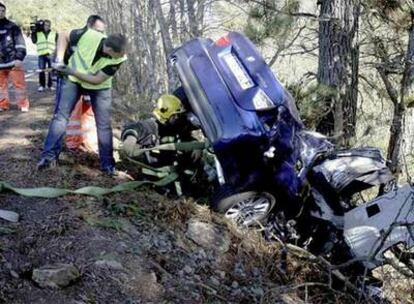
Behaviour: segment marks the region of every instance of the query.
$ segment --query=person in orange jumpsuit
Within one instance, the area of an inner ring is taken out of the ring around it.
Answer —
[[[8,87],[8,81],[11,80],[15,89],[15,95],[17,106],[21,111],[26,112],[29,110],[29,100],[27,94],[27,89],[23,66],[23,61],[26,55],[26,45],[21,30],[17,25],[6,18],[6,6],[0,2],[0,111],[8,110],[10,106]]]

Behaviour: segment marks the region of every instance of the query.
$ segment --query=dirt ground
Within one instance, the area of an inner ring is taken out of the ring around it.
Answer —
[[[159,199],[156,194],[148,195],[144,192],[125,194],[121,197],[114,196],[100,200],[87,197],[72,196],[55,199],[41,199],[22,197],[7,193],[0,193],[0,208],[15,211],[20,215],[20,221],[16,224],[0,220],[0,292],[0,302],[9,303],[141,303],[152,302],[157,303],[162,289],[157,283],[157,279],[148,261],[142,262],[142,257],[148,248],[141,248],[140,244],[144,237],[150,240],[155,230],[142,219],[144,214],[139,205],[144,204],[157,204]],[[63,187],[73,189],[88,185],[113,186],[121,182],[101,175],[97,156],[64,152],[58,169],[41,172],[36,172],[35,167],[40,155],[43,141],[53,109],[54,93],[50,92],[37,93],[36,81],[31,77],[28,82],[31,105],[29,113],[19,112],[14,104],[9,111],[0,114],[0,181],[6,181],[15,186],[27,188],[41,186]],[[32,279],[32,273],[34,269],[53,263],[64,263],[73,264],[80,270],[81,278],[72,285],[63,290],[41,289]],[[116,270],[95,266],[97,260],[108,260],[120,263]],[[130,220],[134,220],[135,224],[131,224]]]
[[[228,253],[220,254],[214,249],[198,246],[185,236],[188,221],[198,217],[211,222],[210,210],[187,201],[168,200],[150,189],[146,188],[132,192],[115,194],[99,199],[75,195],[52,199],[29,198],[9,193],[0,193],[0,208],[17,212],[20,216],[19,223],[10,223],[0,219],[0,303],[217,303],[246,303],[257,302],[264,293],[263,289],[254,290],[261,282],[251,283],[246,273],[232,261],[235,249],[231,245]],[[64,151],[58,168],[37,173],[35,167],[40,155],[44,138],[53,110],[54,92],[38,93],[35,75],[28,80],[31,105],[29,113],[19,112],[14,104],[9,111],[0,113],[0,179],[14,186],[26,188],[44,186],[74,189],[89,185],[110,187],[125,181],[100,175],[98,156]],[[36,269],[59,263],[75,265],[81,276],[68,286],[61,288],[43,288],[34,281],[33,274]],[[237,280],[238,275],[233,275],[234,270],[241,272],[241,277]]]

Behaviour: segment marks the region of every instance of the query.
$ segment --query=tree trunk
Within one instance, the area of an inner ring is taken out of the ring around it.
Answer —
[[[350,86],[348,92],[348,97],[344,101],[344,131],[344,142],[346,146],[350,146],[351,144],[350,140],[356,136],[357,112],[359,88],[359,59],[360,55],[359,38],[359,22],[361,11],[361,6],[359,0],[356,1],[359,1],[355,3],[351,11],[352,15],[351,30],[350,29],[351,65]]]
[[[134,31],[138,37],[135,36],[133,41],[136,49],[138,51],[140,64],[135,69],[134,78],[137,78],[138,93],[143,94],[146,88],[152,91],[156,90],[155,66],[153,63],[151,56],[151,48],[148,39],[147,35],[145,33],[146,29],[145,26],[146,20],[144,20],[145,16],[145,12],[147,8],[146,5],[141,3],[140,0],[135,0],[135,6],[131,6],[133,12],[134,20],[134,25],[133,27]],[[142,75],[145,73],[148,77],[146,79],[142,79]],[[144,67],[145,63],[148,63],[145,68]]]
[[[172,65],[169,59],[169,56],[173,50],[172,38],[171,38],[168,26],[163,13],[161,5],[160,0],[152,0],[153,9],[154,9],[157,20],[160,27],[161,34],[164,52],[167,67],[168,83],[168,91],[172,91],[176,88],[177,84],[177,78],[173,71]]]
[[[196,37],[200,36],[199,26],[196,14],[195,5],[195,1],[193,0],[187,0],[187,7],[189,23],[190,32],[192,37]]]
[[[355,135],[356,113],[357,104],[359,56],[358,41],[358,29],[360,10],[360,4],[358,0],[320,0],[319,61],[318,71],[319,99],[323,105],[323,113],[322,118],[317,127],[317,130],[328,135],[333,135],[339,138],[343,144],[349,143],[349,139]]]
[[[185,41],[189,36],[187,31],[185,30],[187,29],[186,24],[186,0],[179,0],[180,8],[180,41]]]
[[[401,173],[400,162],[401,146],[403,138],[404,130],[403,126],[403,122],[405,114],[405,106],[399,102],[398,104],[394,105],[394,109],[392,123],[390,129],[390,137],[387,154],[387,160],[389,161],[388,166],[393,174],[397,177]]]
[[[411,26],[409,32],[409,38],[407,50],[405,58],[405,63],[403,75],[401,82],[400,97],[398,101],[394,103],[394,108],[392,124],[390,128],[390,137],[387,156],[390,170],[398,177],[401,171],[400,157],[404,132],[404,121],[406,109],[406,100],[412,91],[414,71],[414,12],[411,12]]]
[[[171,26],[172,38],[174,43],[178,43],[179,41],[178,29],[177,22],[177,17],[176,8],[177,0],[170,0],[170,5],[169,22]]]

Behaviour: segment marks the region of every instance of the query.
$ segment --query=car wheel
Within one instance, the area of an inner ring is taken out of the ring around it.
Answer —
[[[260,223],[264,223],[275,204],[275,197],[271,194],[266,192],[248,191],[228,195],[220,198],[216,198],[213,202],[213,209],[218,212],[223,213],[225,217],[232,220],[241,225],[250,226]]]

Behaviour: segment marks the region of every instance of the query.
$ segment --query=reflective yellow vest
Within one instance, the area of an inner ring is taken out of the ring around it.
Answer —
[[[90,74],[95,74],[107,66],[120,64],[126,60],[126,56],[116,59],[114,58],[102,57],[94,63],[93,62],[101,42],[106,36],[100,32],[90,29],[88,29],[80,38],[75,51],[71,57],[70,57],[68,66],[76,70],[81,73]],[[84,88],[94,90],[107,89],[112,87],[112,77],[109,78],[102,83],[97,85],[91,84],[81,80],[73,76],[69,76],[69,78],[72,82],[79,83]]]
[[[43,55],[52,54],[54,53],[56,46],[56,37],[57,33],[53,31],[50,31],[46,39],[46,35],[42,32],[37,32],[37,39],[36,44],[37,48],[37,52],[39,56]]]

